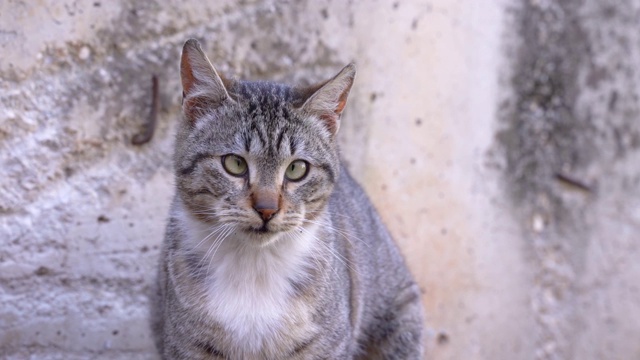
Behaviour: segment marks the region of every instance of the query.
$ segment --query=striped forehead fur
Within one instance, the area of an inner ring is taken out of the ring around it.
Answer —
[[[217,152],[219,154],[244,152],[265,155],[265,160],[288,157],[298,154],[306,155],[318,161],[318,166],[332,172],[331,178],[338,172],[337,144],[325,130],[323,124],[313,117],[305,116],[296,104],[300,103],[298,90],[286,85],[268,82],[253,82],[244,81],[236,83],[228,90],[232,100],[225,101],[222,106],[210,110],[197,119],[194,127],[190,129],[187,149],[180,153],[176,153],[178,165],[183,168],[191,166],[192,162],[207,153]]]

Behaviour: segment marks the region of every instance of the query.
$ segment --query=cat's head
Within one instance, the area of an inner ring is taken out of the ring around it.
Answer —
[[[324,208],[338,178],[340,169],[336,139],[340,118],[355,76],[355,66],[350,64],[328,81],[309,88],[296,88],[277,83],[233,81],[222,78],[210,63],[196,40],[188,40],[184,46],[181,61],[181,77],[183,89],[182,119],[177,136],[175,158],[178,195],[190,213],[201,221],[213,225],[227,224],[235,231],[258,243],[266,243],[284,233],[296,231],[313,223]]]

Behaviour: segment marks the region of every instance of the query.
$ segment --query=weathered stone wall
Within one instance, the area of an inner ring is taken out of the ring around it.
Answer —
[[[640,332],[640,267],[637,260],[640,255],[640,78],[640,33],[636,30],[640,19],[640,1],[620,1],[570,0],[559,2],[524,2],[516,17],[520,38],[514,58],[510,90],[514,93],[506,97],[500,116],[501,129],[498,138],[504,152],[505,189],[511,198],[517,218],[522,219],[522,240],[533,275],[530,293],[532,312],[537,324],[535,333],[536,359],[632,359],[640,357],[640,342],[633,340]]]
[[[640,155],[639,87],[640,39],[640,1],[603,2],[594,0],[542,1],[299,1],[58,1],[46,0],[31,4],[6,0],[0,7],[0,357],[63,359],[156,359],[148,325],[148,294],[153,278],[172,189],[171,158],[174,125],[181,105],[177,65],[182,44],[189,36],[200,39],[210,58],[222,72],[244,78],[310,82],[332,75],[349,61],[356,61],[359,71],[340,134],[345,162],[368,191],[403,250],[424,291],[430,359],[630,359],[640,358],[640,262]],[[151,77],[159,78],[158,124],[152,141],[138,147],[130,140],[142,127],[151,107]]]

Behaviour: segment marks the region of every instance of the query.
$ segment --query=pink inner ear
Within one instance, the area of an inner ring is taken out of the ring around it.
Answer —
[[[181,63],[181,77],[183,89],[183,93],[189,93],[194,85],[196,81],[193,74],[193,70],[191,66],[190,60],[188,57],[188,51],[184,51],[182,54]]]
[[[340,115],[342,112],[346,104],[346,100],[343,96],[339,101],[337,105],[335,110],[336,114]]]

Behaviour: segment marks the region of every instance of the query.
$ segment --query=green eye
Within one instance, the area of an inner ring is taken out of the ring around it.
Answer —
[[[308,170],[308,165],[306,161],[300,160],[296,160],[289,164],[285,172],[285,176],[288,180],[293,181],[297,181],[302,179],[307,174]]]
[[[223,157],[222,162],[223,166],[228,173],[234,176],[243,176],[247,171],[248,166],[245,160],[241,157],[236,155],[231,154]]]

